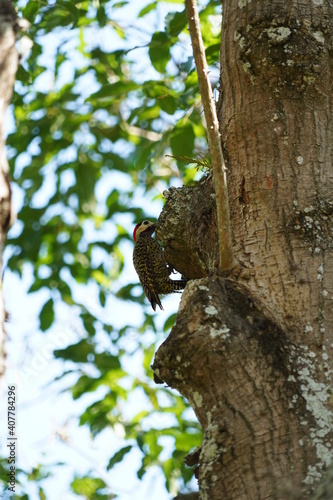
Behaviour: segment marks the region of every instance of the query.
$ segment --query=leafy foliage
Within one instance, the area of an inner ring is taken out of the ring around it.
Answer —
[[[71,485],[74,492],[78,495],[82,496],[88,500],[109,500],[116,497],[115,495],[109,494],[102,494],[104,493],[100,490],[104,490],[107,486],[103,480],[99,478],[95,478],[88,476],[82,477],[75,477]]]
[[[130,266],[125,257],[130,254],[131,228],[134,223],[148,216],[157,217],[161,204],[159,193],[172,184],[193,182],[197,175],[196,166],[188,162],[189,158],[204,158],[207,152],[197,80],[186,28],[186,18],[182,1],[165,2],[155,1],[133,8],[133,2],[100,0],[31,2],[16,0],[16,5],[21,16],[31,23],[26,35],[34,44],[18,71],[13,106],[15,129],[7,138],[9,160],[14,184],[22,199],[17,223],[9,235],[10,254],[8,268],[21,276],[27,266],[32,267],[33,279],[29,294],[48,293],[40,312],[40,330],[47,333],[57,321],[60,307],[69,307],[80,320],[81,328],[76,343],[55,351],[53,356],[71,364],[70,373],[77,372],[77,381],[71,388],[73,398],[78,399],[88,393],[96,393],[96,399],[81,415],[80,424],[88,426],[94,436],[109,428],[122,427],[126,444],[110,458],[107,469],[111,471],[135,448],[141,451],[142,462],[137,474],[140,479],[151,465],[158,465],[165,475],[166,487],[170,490],[188,484],[193,472],[184,465],[185,455],[201,441],[200,427],[194,419],[186,419],[187,406],[182,398],[169,389],[156,387],[152,380],[150,365],[156,347],[175,320],[174,312],[165,322],[164,329],[146,309],[147,305],[136,278],[128,280]],[[201,10],[202,29],[209,63],[216,69],[219,49],[219,34],[215,24],[220,2],[211,0]],[[72,491],[87,498],[107,498],[103,492],[106,485],[101,478],[84,476],[73,479]],[[139,394],[146,400],[146,409],[126,419],[123,409],[130,396]],[[129,372],[125,365],[138,352],[143,352],[143,371],[140,376]],[[115,313],[125,303],[135,311],[119,325]],[[163,437],[173,439],[174,448],[168,459],[163,458]],[[85,291],[86,300],[78,298],[78,290]],[[96,392],[101,388],[105,391],[100,399]]]

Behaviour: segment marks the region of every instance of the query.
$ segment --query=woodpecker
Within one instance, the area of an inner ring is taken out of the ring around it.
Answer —
[[[154,312],[156,309],[156,304],[163,310],[159,295],[173,293],[184,289],[186,285],[187,280],[173,280],[168,277],[172,271],[171,267],[167,265],[165,258],[163,249],[156,240],[151,237],[157,226],[146,219],[135,226],[133,233],[133,237],[135,244],[133,255],[133,260],[134,266],[139,278],[146,296],[150,302]]]

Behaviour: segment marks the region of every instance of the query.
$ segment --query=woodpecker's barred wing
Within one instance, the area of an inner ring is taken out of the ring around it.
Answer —
[[[135,244],[133,255],[133,261],[135,269],[138,275],[145,294],[151,304],[154,311],[156,310],[156,303],[162,311],[163,309],[161,302],[158,295],[158,286],[155,275],[154,264],[156,257],[156,253],[159,249],[154,245],[159,245],[149,236],[147,237],[140,237]]]

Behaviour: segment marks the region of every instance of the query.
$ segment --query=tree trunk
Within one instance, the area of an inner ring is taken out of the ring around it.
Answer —
[[[11,191],[7,175],[9,170],[6,156],[4,139],[6,111],[11,98],[13,89],[18,62],[18,55],[15,47],[17,26],[17,17],[14,9],[11,3],[6,0],[2,0],[0,4],[0,268],[2,271],[2,255],[11,218]],[[5,318],[5,308],[2,293],[2,273],[1,271],[0,282],[0,379],[4,372],[5,362],[5,330],[4,326]]]
[[[204,437],[200,455],[199,478],[200,498],[209,500],[236,499],[303,498],[312,494],[333,458],[333,401],[332,397],[333,311],[333,180],[332,153],[333,141],[332,96],[333,3],[328,0],[314,0],[281,2],[274,0],[229,0],[224,2],[221,53],[221,79],[222,97],[218,106],[223,147],[228,169],[228,181],[234,250],[239,266],[228,276],[216,276],[216,215],[211,200],[215,197],[208,178],[196,187],[170,191],[156,234],[164,242],[168,258],[179,271],[193,279],[184,291],[176,324],[167,340],[157,352],[153,368],[159,377],[184,395],[193,407],[204,430]],[[200,199],[196,191],[209,189],[209,194]]]

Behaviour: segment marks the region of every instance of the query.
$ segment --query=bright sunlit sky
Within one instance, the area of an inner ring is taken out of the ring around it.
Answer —
[[[76,381],[77,376],[73,374],[57,382],[53,382],[56,377],[73,368],[73,364],[53,359],[52,351],[56,348],[63,348],[85,337],[81,322],[73,310],[63,304],[56,307],[56,324],[44,334],[39,331],[39,315],[41,307],[50,296],[50,292],[45,290],[29,295],[27,291],[31,285],[33,277],[31,267],[26,264],[22,280],[4,268],[4,296],[9,318],[6,326],[8,334],[7,350],[8,354],[4,386],[16,384],[18,402],[17,419],[18,441],[18,465],[27,471],[41,463],[47,465],[60,464],[52,469],[55,474],[41,483],[49,500],[61,499],[69,500],[79,498],[69,492],[69,485],[75,474],[81,475],[93,469],[122,500],[166,500],[171,498],[164,488],[164,478],[157,469],[151,468],[141,481],[137,479],[136,472],[140,465],[141,453],[137,451],[129,453],[123,462],[106,475],[105,467],[112,455],[124,445],[122,428],[104,431],[92,441],[88,427],[78,427],[78,417],[88,405],[101,398],[106,391],[101,387],[97,393],[86,394],[74,403],[66,389]],[[57,87],[72,79],[74,66],[81,67],[87,63],[75,49],[77,41],[76,35],[66,30],[65,34],[49,35],[40,40],[45,50],[39,62],[50,67],[50,72],[45,72],[38,78],[37,87],[43,91],[54,88],[52,68],[57,45],[63,40],[73,61],[62,66]],[[119,24],[131,27],[133,39],[128,42],[132,46],[145,45],[155,29],[163,29],[165,16],[169,10],[182,10],[183,5],[158,3],[156,20],[152,15],[137,21],[136,16],[148,0],[137,0],[123,9],[119,9]],[[132,304],[130,314],[127,306],[110,295],[104,312],[99,304],[96,285],[90,284],[88,288],[74,285],[74,295],[91,310],[98,312],[98,316],[112,322],[115,327],[123,327],[129,317],[133,326],[141,323],[142,307]],[[99,208],[102,212],[106,197],[112,188],[125,187],[130,180],[122,173],[112,172],[104,176],[96,191]],[[100,44],[105,48],[126,43],[107,27],[100,30],[86,28],[85,39],[88,45]],[[55,164],[46,165],[46,181],[33,200],[34,206],[43,206],[53,192]],[[132,59],[137,62],[137,73],[142,75],[142,81],[155,76],[153,68],[149,69],[146,49],[138,49],[131,52]],[[126,262],[121,284],[138,281],[132,263],[132,247],[127,241],[123,245]],[[164,311],[158,311],[158,325],[161,329],[165,321],[177,308],[180,298],[180,294],[163,298]],[[134,203],[145,208],[148,214],[157,218],[162,208],[161,202],[142,199],[143,192],[138,190]],[[133,357],[124,360],[124,368],[134,375],[143,375],[142,355],[138,353]],[[129,418],[145,407],[146,399],[137,394],[130,399],[124,410]],[[96,84],[91,74],[87,74],[85,81],[80,83],[79,89],[84,100],[86,89],[90,92]],[[19,212],[22,201],[22,193],[13,185],[13,209]],[[100,349],[111,344],[101,327],[99,334]],[[25,492],[33,499],[39,497],[34,486],[27,483]],[[133,223],[131,216],[121,215],[117,221],[128,227]],[[25,153],[21,157],[18,167],[22,168],[29,163],[30,155]],[[6,405],[1,405],[0,414],[1,423],[6,421]],[[104,240],[109,242],[114,230],[111,223]],[[4,444],[6,428],[1,425],[0,438]],[[13,123],[9,109],[7,131],[11,130]],[[20,224],[16,223],[10,231],[20,231]],[[160,421],[153,423],[162,427],[171,423]],[[172,448],[166,437],[166,454]],[[186,58],[190,55],[190,47],[185,47]],[[151,343],[153,339],[147,334],[146,343]],[[8,257],[10,249],[5,250],[5,263]],[[68,176],[67,181],[69,186],[74,181]],[[161,193],[165,188],[162,183],[159,187]],[[70,149],[66,154],[70,160]],[[133,339],[137,335],[134,328]],[[6,454],[2,446],[2,456]]]

